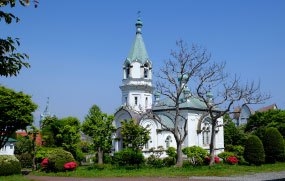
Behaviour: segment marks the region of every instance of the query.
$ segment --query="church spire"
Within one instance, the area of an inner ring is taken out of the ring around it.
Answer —
[[[139,62],[143,65],[147,62],[151,63],[149,59],[148,54],[146,50],[145,45],[143,40],[141,31],[143,24],[140,17],[140,10],[138,13],[138,18],[136,24],[135,23],[136,29],[136,35],[131,48],[127,57],[127,61],[130,63],[135,61]]]

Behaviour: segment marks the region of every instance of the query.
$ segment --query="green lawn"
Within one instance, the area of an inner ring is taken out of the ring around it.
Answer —
[[[0,176],[0,181],[33,181],[35,180],[31,179],[25,177],[20,174],[18,175],[4,176]]]
[[[30,173],[31,175],[46,176],[56,176],[79,177],[179,177],[202,176],[234,176],[248,174],[252,174],[260,172],[276,172],[285,170],[285,163],[278,163],[274,164],[267,164],[260,166],[248,166],[234,165],[218,164],[212,167],[206,166],[194,167],[172,168],[174,167],[154,168],[145,168],[130,170],[114,168],[105,168],[104,170],[100,170],[94,169],[88,170],[86,166],[81,166],[77,168],[77,170],[70,172],[51,173],[39,172],[34,172]]]

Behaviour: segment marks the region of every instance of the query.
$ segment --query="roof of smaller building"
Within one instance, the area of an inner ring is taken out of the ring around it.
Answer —
[[[273,104],[265,107],[263,107],[256,111],[261,112],[265,112],[269,110],[271,110],[278,109],[276,104]]]

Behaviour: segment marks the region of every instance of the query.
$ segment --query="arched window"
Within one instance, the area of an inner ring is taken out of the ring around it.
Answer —
[[[149,140],[145,145],[145,149],[149,149],[149,143],[152,143],[151,138],[151,136]]]
[[[148,106],[148,97],[146,97],[145,100],[145,108],[149,107]]]
[[[148,78],[148,74],[149,70],[148,64],[145,64],[144,67],[144,78]]]
[[[169,148],[170,146],[171,141],[172,143],[171,136],[167,136],[166,141],[165,139],[166,144],[166,148]]]
[[[130,74],[130,64],[127,64],[126,67],[126,78],[129,78]]]
[[[202,129],[202,139],[203,145],[209,145],[210,143],[210,136],[211,138],[210,131],[210,123],[207,121],[206,121],[203,123],[204,125]]]

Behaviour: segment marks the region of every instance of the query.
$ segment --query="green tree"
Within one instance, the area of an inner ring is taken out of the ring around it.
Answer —
[[[30,153],[32,152],[33,144],[32,146],[32,141],[29,136],[25,136],[19,135],[17,138],[17,142],[15,143],[15,147],[14,154],[16,155],[20,155],[26,153]]]
[[[112,115],[107,116],[107,114],[101,112],[100,108],[96,105],[94,105],[90,108],[89,112],[85,118],[85,121],[82,126],[82,129],[85,134],[92,138],[93,143],[92,146],[98,154],[98,164],[103,164],[103,154],[107,152],[110,152],[112,147],[112,143],[113,137],[112,139],[112,134],[115,130],[115,128],[112,124],[113,119],[114,121],[114,116]]]
[[[37,105],[32,102],[31,100],[31,96],[27,95],[22,92],[16,92],[12,89],[8,89],[2,86],[3,87],[0,87],[0,119],[0,149],[5,145],[8,139],[16,130],[21,129],[26,129],[26,127],[31,125],[33,121],[33,117],[32,113],[37,109]]]
[[[142,126],[136,123],[135,122],[132,118],[131,120],[127,121],[121,121],[122,125],[121,133],[123,140],[123,142],[125,146],[134,150],[137,152],[141,150],[145,144],[149,141],[150,137],[149,135],[150,133],[150,129],[149,131],[148,126],[145,128]]]
[[[264,143],[263,141],[266,158],[266,162],[273,163],[274,163],[278,160],[282,160],[282,157],[284,157],[284,145],[282,136],[278,130],[278,129],[271,127],[272,128],[267,128],[267,129],[264,135]]]
[[[244,156],[245,160],[256,165],[261,165],[265,160],[265,156],[264,149],[263,145],[261,141],[257,136],[253,135],[252,135],[248,137],[248,139],[245,144]]]
[[[19,53],[16,46],[20,46],[19,38],[14,39],[10,37],[8,37],[5,39],[0,38],[0,76],[10,76],[17,75],[23,66],[27,68],[30,67],[29,63],[25,62],[25,59],[29,59],[28,55],[24,53]],[[18,2],[23,6],[27,6],[30,4],[30,0],[0,0],[0,7],[10,6],[11,8],[15,7],[16,3]],[[0,11],[0,21],[4,20],[6,24],[10,24],[14,19],[17,23],[21,20],[13,14],[11,13],[6,13],[2,11]],[[36,8],[39,2],[35,0],[31,1],[34,3]]]
[[[235,124],[231,121],[230,121],[225,125],[224,130],[224,142],[225,146],[230,145],[244,145],[245,142],[247,138],[246,135],[241,129],[237,128]]]

